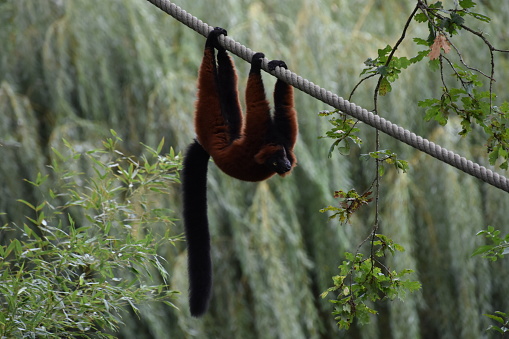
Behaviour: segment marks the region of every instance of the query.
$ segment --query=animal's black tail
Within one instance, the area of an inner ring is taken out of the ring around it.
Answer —
[[[190,312],[192,316],[198,317],[204,314],[207,310],[212,288],[212,266],[210,254],[210,236],[208,227],[207,206],[207,169],[210,156],[196,140],[189,147],[184,158],[182,174],[183,206],[183,216],[187,243],[188,255],[189,293]]]

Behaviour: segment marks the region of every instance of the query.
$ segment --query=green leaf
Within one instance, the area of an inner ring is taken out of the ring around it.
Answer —
[[[44,202],[42,203],[35,208],[35,211],[39,212],[40,211],[44,208],[45,205],[46,207],[46,202]]]
[[[477,248],[472,254],[472,256],[474,256],[482,254],[487,252],[491,250],[496,246],[492,245],[485,245]]]
[[[377,68],[377,73],[383,76],[387,76],[389,71],[389,67],[388,67],[384,65],[381,66]]]
[[[7,256],[11,253],[14,252],[15,256],[18,257],[22,252],[22,246],[18,239],[13,239],[9,244],[6,249],[5,252],[5,256]]]
[[[425,58],[425,57],[429,55],[430,50],[428,49],[420,51],[419,51],[417,55],[414,57],[410,59],[411,64],[412,63],[416,63],[419,62]]]
[[[391,92],[392,88],[389,81],[388,82],[387,78],[383,77],[380,82],[379,90],[379,94],[383,96]]]
[[[426,13],[419,13],[415,15],[414,18],[417,22],[423,23],[427,21],[428,21],[428,19],[426,15],[424,14]]]
[[[431,71],[438,71],[440,68],[440,62],[438,57],[437,59],[431,60],[428,63],[428,65]]]
[[[156,152],[157,150],[157,154],[160,154],[164,145],[165,140],[164,136],[161,140],[161,141],[158,146]]]
[[[25,200],[21,199],[18,199],[17,201],[22,203],[29,207],[33,210],[35,211],[36,210],[35,206]]]
[[[501,317],[490,314],[485,314],[483,315],[489,318],[502,324],[506,323],[505,322],[503,318]]]
[[[459,3],[460,6],[465,9],[472,8],[476,5],[472,0],[460,0]]]
[[[418,45],[428,46],[428,47],[430,46],[429,41],[421,38],[413,38],[413,41]]]
[[[487,23],[491,22],[491,18],[487,16],[477,13],[468,13],[468,14],[476,19]]]
[[[456,25],[462,25],[464,22],[465,21],[463,17],[462,16],[455,13],[452,13],[451,16],[451,22]]]
[[[412,64],[412,61],[405,57],[399,57],[401,58],[397,58],[397,64],[399,68],[405,69]]]

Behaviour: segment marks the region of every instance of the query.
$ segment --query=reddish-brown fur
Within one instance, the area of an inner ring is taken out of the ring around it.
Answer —
[[[195,125],[198,141],[211,156],[218,167],[227,174],[235,178],[246,181],[262,181],[272,176],[277,172],[263,164],[267,157],[284,147],[271,137],[274,130],[271,126],[272,122],[269,103],[266,99],[261,74],[252,72],[249,76],[246,91],[246,117],[240,131],[240,138],[232,140],[230,127],[222,112],[218,84],[216,77],[216,63],[213,48],[206,48],[199,73],[198,88],[198,98],[195,117]],[[278,119],[285,119],[288,126],[286,146],[287,156],[293,166],[295,166],[296,160],[293,154],[293,147],[296,141],[298,128],[296,114],[293,105],[293,87],[280,82],[279,86],[284,87],[284,98],[279,99],[283,102],[276,108],[282,111]],[[229,63],[233,66],[231,59],[228,55],[224,55]],[[233,105],[238,105],[238,100],[235,102],[222,104]],[[236,74],[233,82],[236,88]]]
[[[248,181],[259,181],[267,179],[277,172],[283,176],[289,173],[295,165],[296,161],[293,151],[298,131],[296,113],[293,107],[293,88],[279,79],[276,83],[274,93],[274,115],[271,117],[269,104],[266,99],[261,76],[261,60],[264,54],[258,53],[254,54],[246,91],[246,118],[244,123],[237,95],[237,79],[232,60],[217,42],[218,36],[227,32],[223,29],[216,28],[209,33],[199,74],[198,87],[198,99],[196,107],[195,123],[197,138],[188,148],[185,154],[182,173],[183,217],[188,248],[189,298],[190,314],[196,317],[203,315],[207,311],[212,289],[212,264],[210,252],[210,236],[208,227],[207,204],[207,172],[210,155],[225,173],[237,179]],[[286,67],[283,61],[270,61],[269,67]],[[215,57],[215,47],[218,51],[217,64]]]

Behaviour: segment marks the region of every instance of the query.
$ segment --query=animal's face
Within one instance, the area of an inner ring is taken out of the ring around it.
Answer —
[[[283,148],[269,156],[265,163],[265,165],[272,169],[277,173],[279,174],[283,174],[291,170],[292,166],[287,156],[286,152],[284,148]]]

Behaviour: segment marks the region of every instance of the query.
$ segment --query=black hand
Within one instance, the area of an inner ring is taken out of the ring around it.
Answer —
[[[224,50],[224,48],[223,47],[219,45],[218,39],[220,35],[227,35],[227,31],[224,29],[220,27],[215,27],[209,34],[207,38],[206,45],[206,47],[210,47],[215,48],[219,50]]]
[[[287,69],[289,69],[288,68],[285,62],[281,60],[273,60],[268,63],[268,67],[269,71],[271,71],[275,70],[275,68],[279,66],[280,67]]]
[[[262,60],[265,56],[263,53],[259,52],[253,55],[251,62],[251,72],[256,71],[260,71],[261,69]]]

